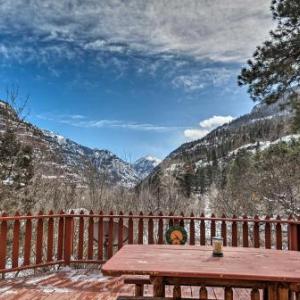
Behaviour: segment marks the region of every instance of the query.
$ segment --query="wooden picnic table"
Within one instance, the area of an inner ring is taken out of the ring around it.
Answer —
[[[105,275],[118,276],[126,274],[135,275],[149,275],[154,289],[154,297],[164,297],[164,289],[165,285],[174,285],[178,293],[178,298],[180,298],[180,285],[225,287],[225,299],[232,299],[232,288],[252,288],[251,299],[259,299],[259,293],[258,289],[264,289],[264,299],[275,300],[289,300],[289,291],[296,292],[297,299],[300,299],[300,252],[292,251],[269,250],[254,248],[240,248],[224,247],[224,257],[212,257],[212,247],[204,246],[146,245],[126,245],[103,266],[102,270]]]

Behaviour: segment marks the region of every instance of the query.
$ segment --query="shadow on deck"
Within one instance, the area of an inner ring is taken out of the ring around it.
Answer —
[[[119,295],[134,295],[134,287],[129,285],[124,285],[122,277],[114,278],[103,276],[99,270],[73,269],[63,269],[59,271],[51,273],[45,273],[37,276],[0,280],[0,299],[5,300],[19,299],[26,300],[42,300],[46,299],[69,300],[78,300],[115,299]],[[182,297],[198,298],[199,292],[199,288],[195,287],[184,287],[182,290]],[[224,299],[224,294],[223,289],[217,288],[208,288],[208,294],[209,299]],[[234,300],[250,300],[250,290],[240,290],[234,289]],[[152,286],[145,286],[145,295],[152,295]],[[172,287],[166,287],[166,296],[172,296]]]

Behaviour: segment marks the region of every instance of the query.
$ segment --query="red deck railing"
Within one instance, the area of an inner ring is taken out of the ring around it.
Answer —
[[[193,245],[210,245],[212,236],[219,235],[223,237],[225,246],[242,247],[263,247],[268,249],[289,250],[300,251],[300,218],[281,219],[280,217],[272,218],[268,216],[264,218],[244,216],[240,218],[235,216],[229,218],[224,215],[220,218],[214,215],[210,217],[189,215],[166,216],[161,213],[157,215],[140,213],[136,215],[130,213],[126,215],[122,213],[116,214],[90,213],[86,215],[83,211],[78,214],[61,212],[56,215],[51,211],[47,214],[40,213],[36,215],[21,215],[17,212],[13,217],[3,214],[0,218],[0,273],[12,272],[26,269],[57,265],[69,265],[75,263],[85,263],[102,264],[125,244],[165,244],[165,232],[169,225],[178,224],[185,226],[188,233],[188,244]]]

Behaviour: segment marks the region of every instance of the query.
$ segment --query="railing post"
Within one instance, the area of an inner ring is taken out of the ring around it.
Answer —
[[[1,222],[0,231],[0,239],[1,243],[0,248],[0,269],[5,269],[6,267],[6,260],[7,242],[7,232],[8,228],[7,221],[3,221]],[[5,212],[1,215],[4,217],[8,216],[7,215]]]
[[[224,246],[227,246],[227,226],[226,221],[223,220],[221,223],[221,235],[223,239]],[[224,213],[222,216],[223,219],[226,219],[226,215]]]
[[[205,216],[203,212],[200,217],[202,218],[200,222],[200,245],[205,245],[206,241],[206,237],[205,222],[204,218]]]
[[[192,219],[190,221],[190,245],[195,245],[195,223],[194,219]],[[190,216],[191,216],[191,218],[195,217],[194,216],[193,211]]]
[[[43,229],[44,224],[42,216],[37,219],[36,230],[36,258],[35,262],[37,265],[41,263],[42,263],[43,257],[43,235],[44,227]],[[43,213],[41,210],[38,215],[40,216],[44,214]]]
[[[74,211],[72,209],[70,213],[71,217],[71,238],[72,236],[71,245],[71,255],[73,254],[73,250],[74,246],[73,242],[75,231],[75,219],[73,215],[74,215]]]
[[[297,250],[300,251],[300,224],[295,225],[297,226]],[[300,216],[298,216],[297,220],[300,221]]]
[[[140,217],[138,223],[138,244],[143,244],[144,227],[143,214],[142,210],[139,215]]]
[[[216,237],[216,221],[214,220],[215,216],[213,213],[211,216],[212,220],[211,221],[211,229],[210,227],[211,231],[210,229],[211,235],[210,233],[211,245],[212,243],[212,239],[215,235]]]
[[[171,218],[169,220],[169,227],[174,226],[174,220],[175,219]],[[174,215],[173,212],[170,212],[169,215],[171,217]]]
[[[276,249],[278,250],[282,250],[282,227],[280,222],[279,221],[276,225]],[[279,215],[278,215],[276,219],[276,220],[281,221],[281,219]]]
[[[120,216],[118,223],[118,250],[120,250],[123,246],[123,238],[124,240],[123,235],[123,216],[122,218],[123,213],[121,210],[119,214]]]
[[[245,214],[243,217],[244,220],[243,225],[243,247],[249,247],[248,232],[248,222],[247,220],[248,218]]]
[[[48,225],[47,246],[47,262],[49,262],[53,261],[53,248],[54,230],[54,219],[51,217],[49,217],[48,221]],[[53,211],[51,210],[50,209],[49,215],[53,215]]]
[[[133,239],[134,232],[133,234],[134,228],[132,227],[134,227],[132,215],[134,214],[131,212],[129,212],[128,225],[128,244],[133,244],[133,240],[134,238]]]
[[[182,219],[184,218],[180,219],[179,224],[179,226],[184,227],[184,219]],[[184,217],[184,213],[182,212],[179,214],[183,217]]]
[[[82,216],[80,217],[79,218],[79,224],[78,241],[77,258],[78,260],[82,260],[83,256],[83,252],[84,238],[84,218]],[[82,215],[84,214],[84,211],[82,209],[80,212],[80,215]]]
[[[162,244],[164,243],[163,230],[164,224],[163,219],[163,215],[161,211],[159,214],[158,229],[158,244]]]
[[[65,222],[64,241],[64,261],[65,265],[69,266],[70,265],[72,246],[72,242],[73,238],[72,233],[72,221],[73,217],[70,214],[65,216]]]
[[[297,251],[298,249],[298,240],[297,242],[298,237],[297,228],[297,224],[291,223],[290,223],[288,227],[288,249],[293,251]],[[291,214],[288,219],[290,221],[294,221],[294,220]]]
[[[253,230],[254,242],[254,246],[255,248],[259,248],[260,246],[260,241],[259,224],[259,218],[256,214],[254,218],[255,220]]]
[[[232,247],[236,247],[238,246],[237,229],[237,223],[238,222],[234,221],[232,223]],[[236,215],[232,215],[234,216],[231,218],[236,219],[237,219]]]
[[[154,244],[154,226],[153,219],[150,217],[153,216],[152,212],[149,213],[150,218],[148,220],[148,244],[151,245],[149,244]]]
[[[103,260],[103,253],[104,239],[103,235],[104,231],[103,226],[103,216],[102,218],[103,213],[101,210],[99,214],[100,216],[98,220],[98,260]]]
[[[114,214],[112,210],[110,213],[110,214],[108,226],[108,246],[107,251],[108,259],[112,257],[113,255],[113,251],[114,233],[113,229],[114,227],[114,220],[113,216]]]
[[[17,219],[14,221],[13,236],[13,241],[12,260],[12,268],[17,268],[19,264],[19,255],[20,237],[20,221],[21,220]],[[20,216],[19,212],[16,212],[15,216],[18,217]]]
[[[91,260],[93,259],[93,251],[94,233],[94,224],[93,213],[92,209],[89,214],[88,231],[88,259]]]
[[[26,221],[25,230],[24,251],[24,256],[23,265],[26,266],[30,264],[31,250],[32,231],[32,222],[30,218],[31,214],[29,213],[26,215],[29,217]]]
[[[59,217],[58,228],[58,232],[57,249],[57,260],[62,260],[63,256],[63,251],[64,233],[64,222],[65,224],[64,212],[61,210],[59,214],[62,215]]]
[[[265,224],[265,248],[267,249],[271,249],[271,225],[268,221],[270,220],[270,217],[267,215],[265,218],[266,223]]]

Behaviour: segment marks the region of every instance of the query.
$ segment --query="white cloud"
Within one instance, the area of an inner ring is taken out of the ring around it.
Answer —
[[[220,68],[202,68],[204,69],[194,71],[192,75],[189,74],[176,76],[172,81],[173,86],[177,88],[182,88],[186,91],[191,92],[198,90],[201,90],[209,86],[219,87],[228,84],[229,80],[235,78],[236,74],[235,70],[230,70],[222,67]]]
[[[209,133],[209,130],[203,129],[188,129],[184,130],[184,136],[190,140],[195,140],[200,139],[205,136]]]
[[[91,120],[86,117],[82,115],[64,115],[66,114],[60,115],[50,114],[40,114],[35,117],[41,119],[55,122],[75,127],[84,128],[104,128],[119,129],[123,129],[139,131],[146,131],[163,132],[178,131],[184,129],[184,127],[171,126],[167,126],[148,123],[128,122],[120,120],[108,120],[104,119],[98,120]]]
[[[215,128],[224,124],[227,123],[231,122],[234,118],[233,117],[229,115],[230,116],[214,116],[205,120],[204,120],[199,123],[200,126],[204,128],[211,129]]]
[[[177,88],[184,88],[184,90],[189,91],[201,90],[202,89],[206,87],[206,85],[199,76],[195,75],[180,75],[182,76],[178,76],[173,79],[172,84]]]
[[[9,37],[16,37],[16,41],[25,43],[24,51],[37,51],[41,54],[40,47],[44,47],[45,51],[53,51],[47,43],[54,44],[64,51],[80,53],[80,49],[102,51],[125,52],[135,51],[149,54],[168,53],[188,55],[198,59],[205,58],[217,61],[242,61],[251,55],[255,46],[264,40],[272,26],[272,20],[268,0],[178,0],[151,1],[131,0],[112,0],[108,1],[90,0],[83,1],[63,0],[58,1],[48,0],[39,1],[15,0],[5,0],[1,2],[0,25],[0,33]],[[7,54],[5,47],[11,48],[16,47],[15,42],[8,44],[2,39],[2,52]],[[38,47],[33,47],[37,42],[44,42]]]
[[[198,128],[188,129],[184,130],[184,136],[189,140],[195,140],[203,138],[205,136],[211,131],[219,126],[223,125],[230,122],[235,118],[231,116],[214,116],[212,117],[204,120],[200,122],[199,121],[200,128]]]

